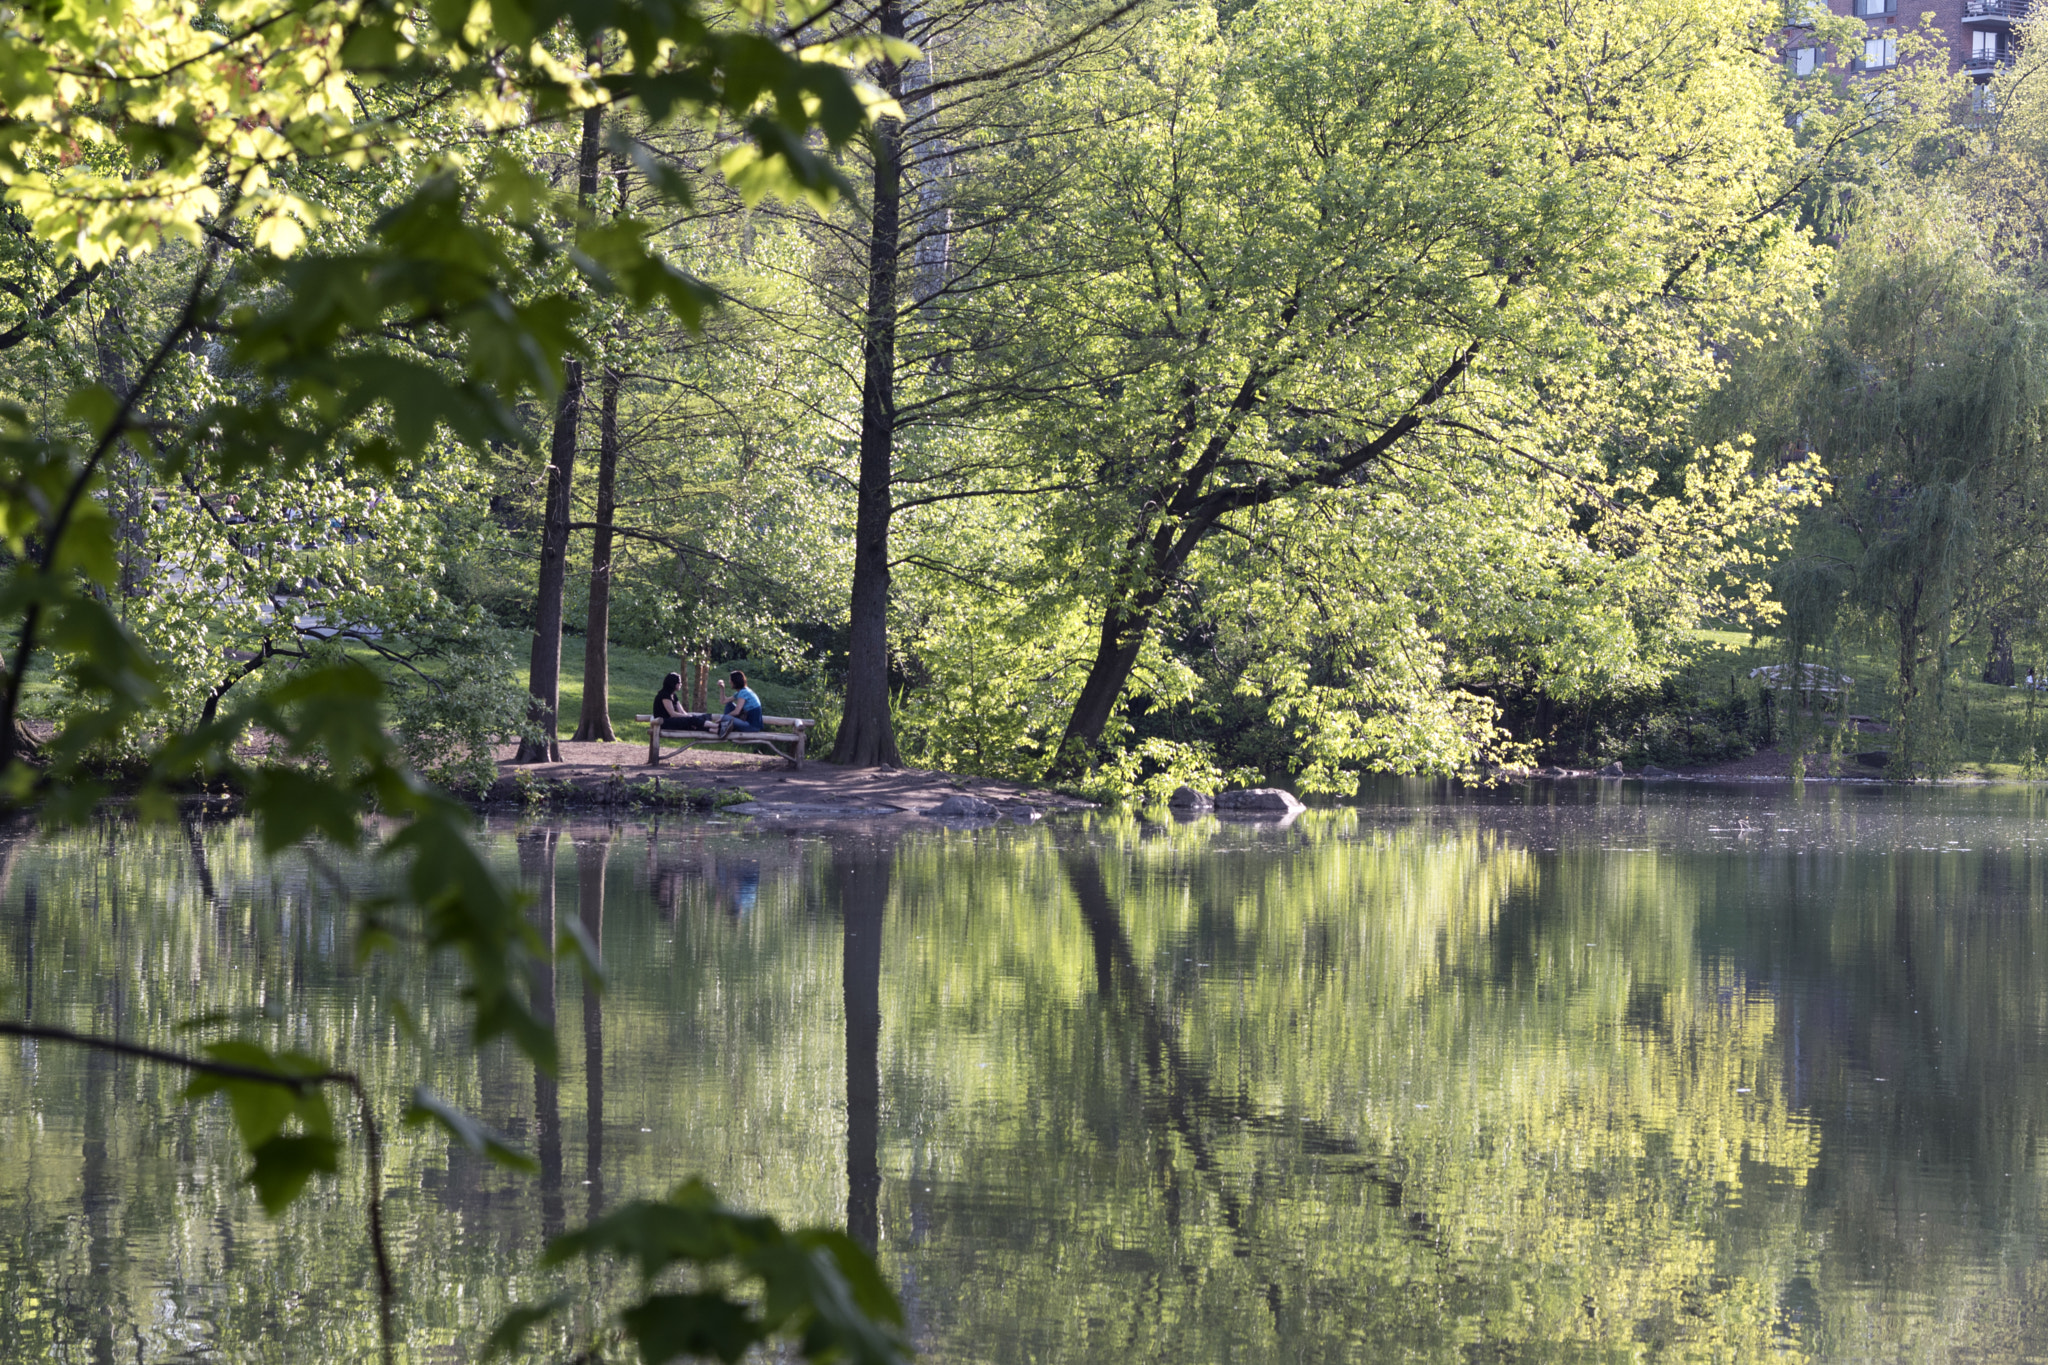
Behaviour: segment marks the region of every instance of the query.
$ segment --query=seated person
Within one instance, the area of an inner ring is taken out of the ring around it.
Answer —
[[[654,701],[652,713],[659,718],[663,731],[711,731],[717,718],[708,713],[691,713],[680,704],[677,696],[682,681],[679,673],[671,672],[666,674],[661,688]]]
[[[729,679],[736,690],[727,700],[719,725],[718,733],[722,736],[733,732],[759,732],[765,729],[761,702],[757,695],[749,688],[743,671],[733,669]]]

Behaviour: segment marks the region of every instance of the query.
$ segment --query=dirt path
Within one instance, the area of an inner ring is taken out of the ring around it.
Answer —
[[[850,768],[808,758],[795,772],[779,759],[748,752],[695,747],[666,753],[659,767],[647,767],[644,742],[562,742],[563,763],[512,765],[513,745],[497,750],[499,777],[490,795],[492,805],[525,800],[522,783],[562,790],[564,784],[594,798],[611,789],[657,780],[663,785],[711,791],[741,790],[752,795],[760,805],[804,814],[927,815],[949,797],[966,794],[1022,810],[1088,809],[1087,802],[1014,782],[908,769]]]

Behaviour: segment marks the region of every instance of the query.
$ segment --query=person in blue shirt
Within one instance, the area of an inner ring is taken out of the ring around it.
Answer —
[[[744,671],[734,669],[729,676],[735,690],[727,700],[720,723],[720,736],[735,732],[759,732],[765,729],[762,707],[759,697],[748,686]]]

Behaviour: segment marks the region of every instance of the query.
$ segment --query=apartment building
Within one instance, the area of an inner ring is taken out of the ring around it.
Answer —
[[[1923,15],[1932,15],[1934,31],[1947,43],[1952,69],[1962,69],[1981,82],[2012,57],[2016,24],[2027,15],[2032,0],[1827,0],[1833,12],[1861,17],[1867,27],[1861,54],[1851,53],[1856,71],[1878,71],[1897,64],[1900,59],[1899,33],[1918,29]],[[1822,60],[1818,48],[1793,47],[1786,56],[1797,74],[1810,74]]]

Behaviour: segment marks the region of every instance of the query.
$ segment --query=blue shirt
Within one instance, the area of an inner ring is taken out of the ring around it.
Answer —
[[[742,687],[732,694],[728,706],[742,722],[759,728],[763,722],[763,712],[760,700],[750,687]]]

